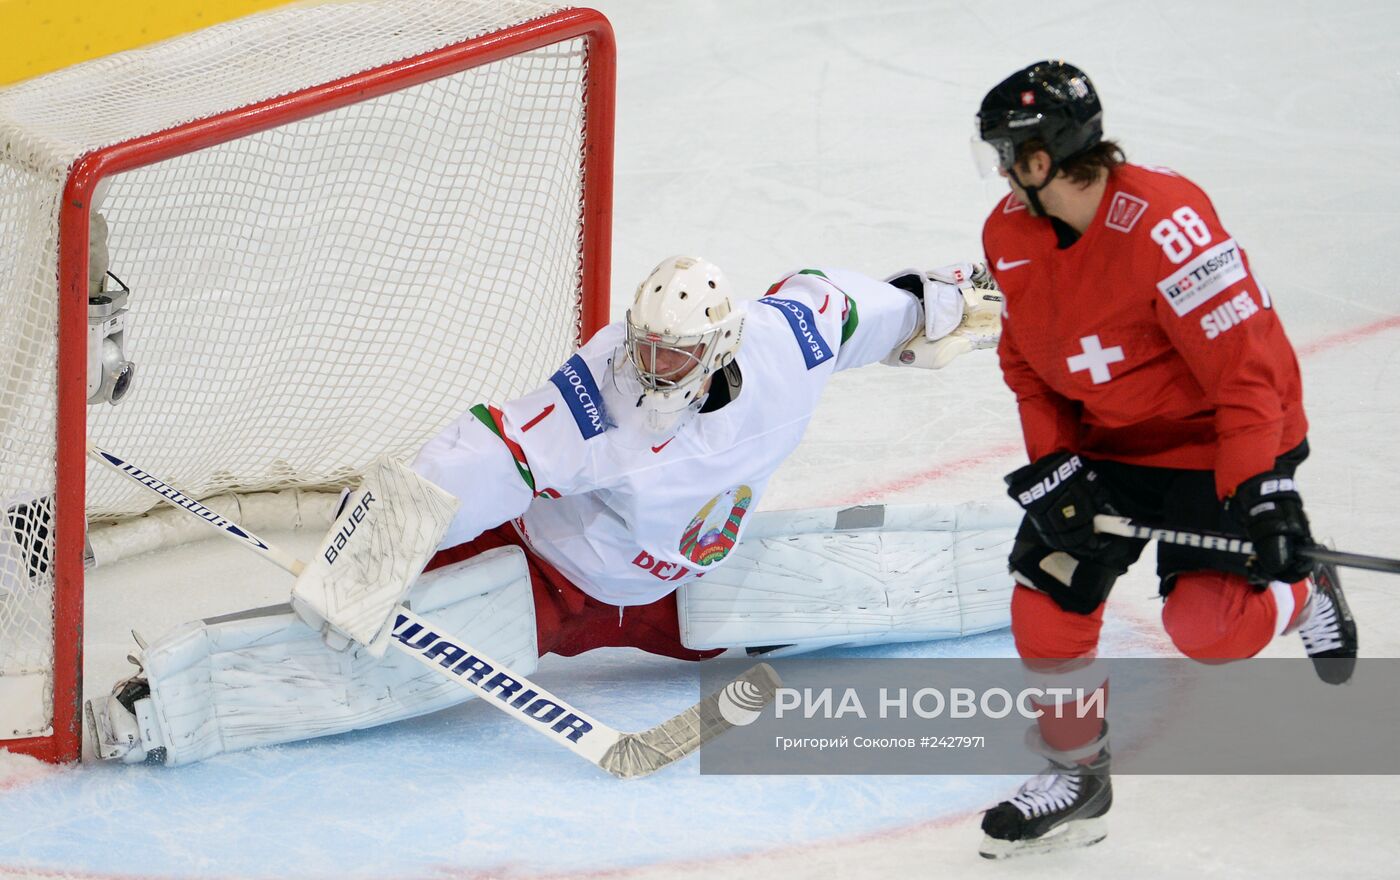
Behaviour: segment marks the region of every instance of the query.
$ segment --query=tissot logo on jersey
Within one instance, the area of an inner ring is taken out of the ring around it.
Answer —
[[[604,433],[609,425],[607,415],[602,396],[588,366],[580,356],[575,354],[555,373],[550,377],[550,382],[555,385],[569,408],[584,439],[591,439]]]
[[[815,314],[811,308],[800,302],[769,296],[756,302],[777,308],[788,321],[799,343],[808,370],[830,359],[834,353],[816,329]]]
[[[1212,340],[1258,313],[1260,309],[1248,292],[1244,291],[1224,302],[1202,317],[1200,324],[1207,338]]]
[[[1248,276],[1239,249],[1232,238],[1206,251],[1172,275],[1157,284],[1159,290],[1178,316],[1183,316],[1229,287]]]

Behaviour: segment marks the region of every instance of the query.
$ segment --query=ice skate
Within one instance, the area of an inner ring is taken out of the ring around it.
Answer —
[[[151,717],[150,687],[142,672],[116,683],[112,695],[88,701],[85,706],[88,733],[94,754],[97,758],[131,764],[163,764],[165,759],[166,749],[159,739],[159,727]]]
[[[1110,755],[1105,747],[1090,764],[1080,764],[1052,759],[1047,769],[1024,784],[1015,796],[985,812],[981,826],[986,835],[978,852],[985,858],[1000,859],[1093,845],[1103,840],[1107,833],[1105,816],[1112,803],[1112,788],[1109,773]]]
[[[1312,659],[1319,678],[1330,684],[1344,684],[1353,676],[1358,649],[1358,638],[1356,625],[1342,590],[1336,567],[1329,563],[1318,563],[1312,574],[1314,590],[1298,631],[1308,656]]]

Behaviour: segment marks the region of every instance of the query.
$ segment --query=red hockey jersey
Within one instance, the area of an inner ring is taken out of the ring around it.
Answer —
[[[1050,221],[1032,217],[1013,193],[997,205],[984,225],[983,242],[987,260],[1006,298],[999,353],[1005,379],[1016,396],[1030,460],[1061,449],[1128,463],[1215,471],[1217,491],[1223,498],[1244,479],[1270,469],[1276,456],[1302,442],[1307,430],[1297,360],[1265,289],[1252,277],[1245,253],[1223,228],[1206,193],[1189,181],[1165,169],[1126,165],[1114,169],[1093,223],[1075,244],[1060,250]]]

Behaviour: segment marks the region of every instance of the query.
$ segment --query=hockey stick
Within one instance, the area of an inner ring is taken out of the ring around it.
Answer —
[[[1217,532],[1174,529],[1148,525],[1123,517],[1100,514],[1094,517],[1095,531],[1102,533],[1224,552],[1248,557],[1254,555],[1254,548],[1250,540]],[[1315,544],[1298,550],[1299,554],[1306,558],[1343,566],[1400,574],[1400,560],[1341,551]]]
[[[641,732],[621,732],[602,723],[462,641],[436,630],[431,623],[401,604],[395,608],[391,644],[431,670],[455,682],[497,708],[615,776],[626,779],[644,776],[683,758],[733,726],[749,722],[774,698],[781,681],[770,665],[759,664],[688,709],[660,724]],[[301,561],[213,511],[153,475],[89,442],[86,448],[91,458],[207,524],[211,528],[296,576],[305,566]]]

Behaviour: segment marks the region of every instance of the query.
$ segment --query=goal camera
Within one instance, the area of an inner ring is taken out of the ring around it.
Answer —
[[[131,389],[135,374],[135,364],[127,358],[124,348],[124,333],[130,290],[119,278],[108,272],[100,289],[89,295],[88,330],[87,403],[92,404],[110,403],[114,405],[120,402]],[[108,289],[107,279],[115,283],[117,289]]]

